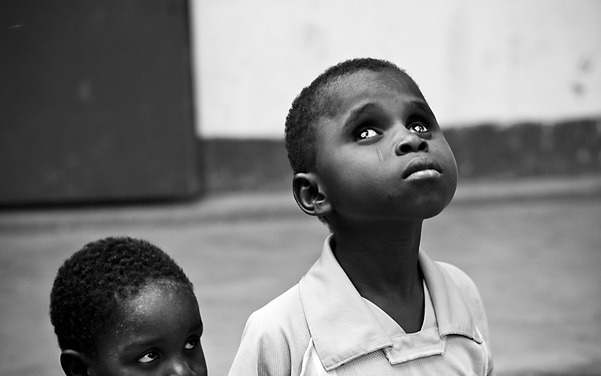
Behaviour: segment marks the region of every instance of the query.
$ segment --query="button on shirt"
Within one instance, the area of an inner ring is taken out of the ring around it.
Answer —
[[[408,334],[379,307],[360,296],[330,250],[330,236],[326,241],[319,259],[297,285],[251,315],[245,328],[240,346],[230,371],[229,376],[270,375],[296,375],[300,376],[335,375],[379,375],[493,375],[488,338],[488,328],[485,314],[478,291],[469,277],[459,269],[449,264],[434,262],[422,251],[419,255],[419,264],[424,276],[425,316],[420,332]]]

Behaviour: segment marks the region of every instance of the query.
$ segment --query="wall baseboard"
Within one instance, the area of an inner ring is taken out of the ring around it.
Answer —
[[[490,179],[594,174],[601,173],[601,118],[589,118],[548,124],[536,123],[522,123],[509,126],[501,126],[493,124],[483,124],[478,126],[446,128],[444,133],[455,154],[459,170],[459,179]],[[292,176],[287,157],[283,139],[215,139],[198,139],[199,163],[202,167],[202,179],[207,192],[250,190],[267,190],[290,189]]]

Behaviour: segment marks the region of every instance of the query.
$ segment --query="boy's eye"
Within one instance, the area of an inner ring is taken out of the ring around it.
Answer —
[[[198,338],[192,338],[185,343],[184,348],[186,350],[191,350],[195,348],[199,345],[200,341],[200,339]]]
[[[358,133],[357,138],[359,140],[366,140],[374,137],[378,135],[378,131],[377,133],[374,129],[368,128],[365,129]]]
[[[150,351],[148,352],[138,359],[138,362],[143,363],[149,363],[159,358],[159,354],[157,352],[153,351]]]
[[[412,124],[411,123],[410,129],[418,133],[425,133],[429,131],[429,129],[427,125],[421,122],[416,122]]]

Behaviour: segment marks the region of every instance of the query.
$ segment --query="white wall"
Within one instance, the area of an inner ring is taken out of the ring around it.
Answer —
[[[543,121],[574,117],[601,115],[601,0],[377,0],[361,1],[339,0],[191,0],[194,42],[198,133],[204,137],[282,137],[285,117],[292,101],[302,88],[327,67],[348,58],[366,56],[388,59],[407,70],[418,83],[443,126],[472,124],[484,121],[504,123],[526,120]]]

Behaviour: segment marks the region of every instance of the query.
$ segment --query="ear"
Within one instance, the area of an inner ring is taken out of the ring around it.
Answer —
[[[60,356],[60,360],[61,366],[66,376],[85,376],[89,375],[89,370],[93,362],[91,358],[78,351],[74,350],[66,349],[68,350],[63,350]]]
[[[313,173],[298,173],[294,175],[293,182],[293,195],[298,205],[306,214],[314,216],[322,217],[331,212],[332,208],[330,201],[329,201],[317,176]]]

